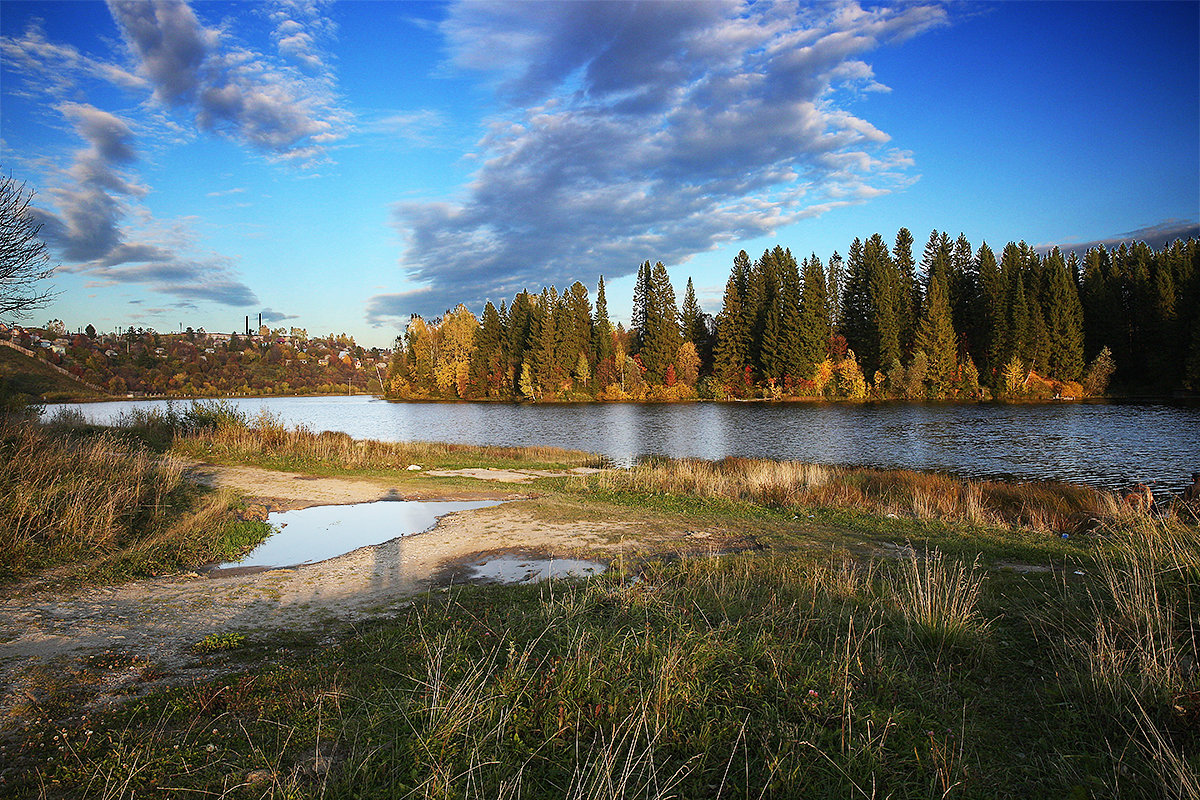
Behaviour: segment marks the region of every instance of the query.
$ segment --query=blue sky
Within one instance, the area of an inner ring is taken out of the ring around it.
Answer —
[[[397,3],[393,2],[5,2],[0,5],[0,167],[35,190],[37,213],[57,263],[58,300],[29,321],[62,318],[69,326],[240,329],[245,314],[316,333],[349,332],[365,345],[387,345],[413,312],[433,317],[461,300],[476,310],[520,291],[606,277],[611,312],[627,321],[636,266],[646,259],[666,263],[680,293],[691,275],[705,308],[715,314],[734,254],[783,244],[798,254],[843,252],[852,239],[909,227],[921,246],[933,228],[996,245],[1022,239],[1038,246],[1196,234],[1200,205],[1200,4],[1157,2],[854,3],[622,2]]]

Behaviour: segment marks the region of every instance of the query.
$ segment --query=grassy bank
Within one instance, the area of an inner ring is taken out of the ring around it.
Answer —
[[[1046,482],[1011,482],[966,480],[939,473],[861,468],[845,468],[803,463],[727,457],[719,462],[685,459],[657,459],[642,463],[630,470],[609,472],[586,481],[591,488],[608,491],[742,501],[771,508],[818,507],[861,509],[873,514],[970,523],[985,526],[1009,525],[1059,533],[1084,532],[1104,525],[1145,519],[1145,513],[1124,507],[1113,494],[1077,484]]]
[[[938,554],[869,564],[836,554],[751,554],[643,565],[582,582],[529,587],[466,587],[425,597],[395,617],[324,646],[294,641],[283,655],[266,637],[198,657],[231,671],[225,678],[168,691],[39,731],[16,749],[6,783],[17,795],[135,797],[169,789],[230,797],[610,798],[739,797],[1196,797],[1198,756],[1195,662],[1196,541],[1172,542],[1156,527],[1122,537],[1124,556],[1096,575],[996,573]]]
[[[101,708],[88,705],[88,689],[131,669],[154,675],[154,664],[85,663],[74,680],[49,679],[22,712],[20,727],[1,734],[0,797],[142,796],[484,798],[871,798],[1200,798],[1200,531],[1181,520],[1132,515],[1098,492],[1070,486],[971,483],[940,476],[730,460],[721,463],[651,462],[628,471],[539,481],[543,499],[592,503],[618,518],[669,511],[684,529],[715,523],[761,536],[766,549],[697,559],[618,560],[603,577],[529,587],[453,587],[416,598],[410,607],[368,625],[310,635],[284,631],[215,632],[194,651],[195,667],[215,676]],[[200,410],[181,411],[168,423],[173,451],[319,471],[376,474],[432,485],[437,479],[404,470],[408,463],[517,466],[585,464],[587,456],[559,452],[431,447],[420,460],[402,445],[363,444]],[[1080,533],[1060,534],[1082,516],[1089,521]],[[153,440],[148,424],[124,433]],[[359,450],[393,458],[380,467]]]
[[[119,432],[83,433],[62,424],[44,426],[21,420],[0,420],[0,536],[0,583],[39,575],[57,582],[107,582],[177,570],[232,557],[271,532],[266,523],[238,520],[235,496],[206,489],[184,479],[184,464],[175,457],[157,454]]]

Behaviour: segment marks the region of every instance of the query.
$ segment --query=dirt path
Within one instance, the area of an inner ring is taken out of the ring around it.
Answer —
[[[244,467],[201,467],[195,471],[199,480],[236,489],[270,510],[288,510],[317,505],[357,503],[385,499],[505,499],[505,504],[448,515],[429,531],[357,550],[317,564],[240,574],[223,572],[165,577],[67,593],[20,594],[0,600],[0,685],[10,701],[0,701],[0,729],[5,728],[4,706],[19,701],[28,669],[64,656],[73,661],[101,652],[121,653],[121,662],[151,662],[165,674],[187,667],[195,643],[211,633],[241,631],[251,635],[270,629],[308,629],[378,616],[405,604],[412,595],[449,579],[462,580],[467,563],[485,554],[516,553],[564,558],[586,556],[603,560],[634,549],[702,550],[722,544],[721,533],[682,530],[677,521],[645,515],[617,520],[596,518],[596,511],[566,501],[538,499],[498,483],[481,483],[479,489],[415,490],[375,480],[316,477]]]

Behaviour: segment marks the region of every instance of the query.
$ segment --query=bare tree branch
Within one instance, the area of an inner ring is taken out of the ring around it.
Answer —
[[[54,269],[45,243],[40,236],[41,225],[34,221],[28,207],[35,192],[10,176],[0,176],[0,314],[11,314],[20,318],[48,304],[56,294],[42,283],[52,276]]]

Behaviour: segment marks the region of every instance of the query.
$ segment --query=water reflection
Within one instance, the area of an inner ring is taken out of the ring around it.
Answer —
[[[292,566],[323,561],[368,545],[378,544],[397,537],[422,532],[432,527],[440,517],[453,512],[494,506],[503,501],[430,502],[418,501],[380,501],[349,505],[322,506],[270,514],[267,521],[279,530],[239,561],[221,564],[219,568],[270,567]]]
[[[582,577],[600,574],[606,570],[606,566],[600,562],[577,559],[530,558],[517,555],[503,555],[483,559],[469,566],[472,580],[510,584],[514,583],[525,584],[543,581],[551,578]]]
[[[966,476],[1065,479],[1109,487],[1155,481],[1157,490],[1183,488],[1200,465],[1200,404],[1104,403],[1030,405],[713,403],[670,405],[634,404],[542,405],[513,404],[389,403],[373,397],[338,397],[242,399],[233,402],[253,415],[265,407],[290,425],[303,424],[315,430],[340,430],[358,438],[441,441],[498,445],[552,445],[601,453],[620,466],[649,454],[717,459],[730,455],[811,461],[820,463],[941,470]],[[160,403],[164,401],[129,401],[77,405],[89,419],[107,422],[134,403]]]

